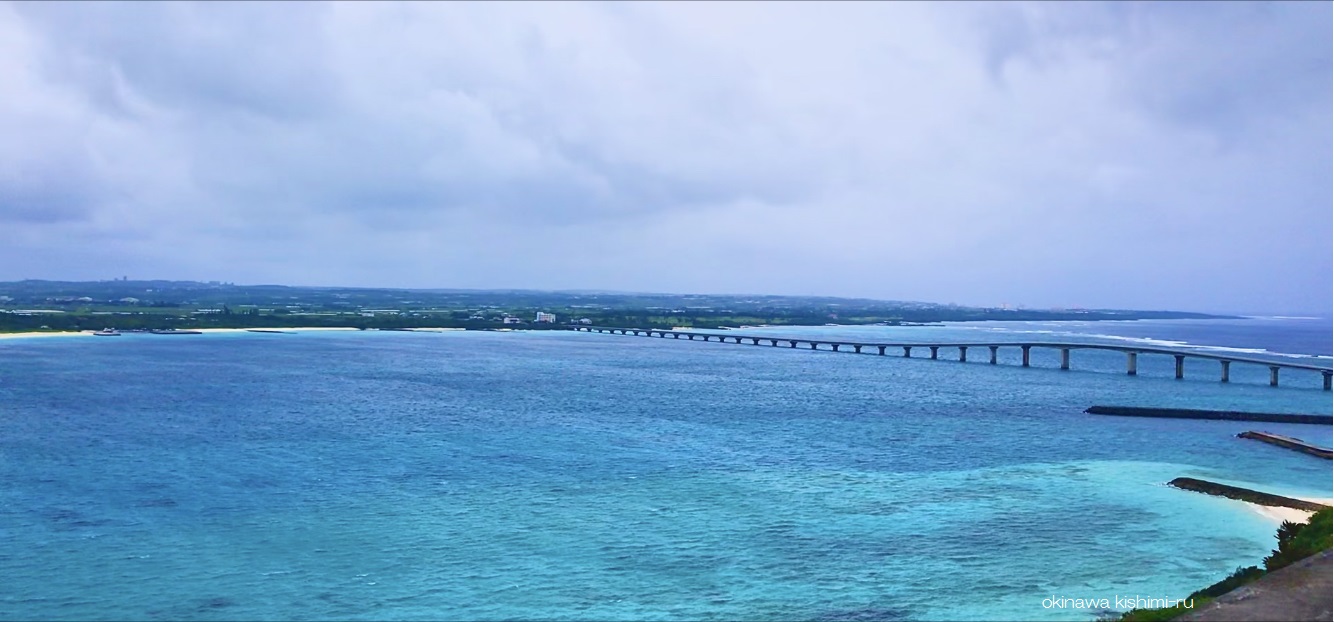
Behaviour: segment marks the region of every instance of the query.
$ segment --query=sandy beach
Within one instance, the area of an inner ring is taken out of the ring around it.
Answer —
[[[1286,521],[1297,523],[1305,523],[1313,513],[1292,508],[1265,506],[1242,501],[1236,502],[1246,504],[1253,511],[1276,524]],[[1326,505],[1334,505],[1334,498],[1320,498],[1296,497],[1303,500]]]
[[[212,333],[242,333],[258,331],[306,332],[321,331],[355,331],[360,329],[350,327],[300,327],[280,328],[263,327],[259,328],[207,328],[187,329],[207,334]]]
[[[85,330],[86,331],[36,332],[8,333],[0,333],[0,340],[11,339],[66,337],[93,337],[97,331]],[[349,327],[291,327],[289,328],[263,328],[258,330],[272,330],[288,332],[341,331],[356,331],[360,329]],[[181,329],[206,334],[229,333],[241,333],[250,332],[255,329],[239,328],[189,328]],[[141,334],[128,332],[123,334]]]
[[[63,332],[37,332],[15,333],[0,333],[0,340],[7,339],[35,338],[56,337],[92,336],[93,331],[83,331],[79,332],[71,331]]]

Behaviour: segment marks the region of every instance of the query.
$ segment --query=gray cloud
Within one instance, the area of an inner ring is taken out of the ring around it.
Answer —
[[[981,303],[1220,309],[1328,309],[1331,296],[1330,7],[1326,4],[574,4],[325,4],[31,3],[0,6],[0,131],[14,139],[0,145],[0,277],[97,278],[130,272],[145,277],[420,287],[559,287],[829,294]],[[72,256],[67,247],[95,240],[98,246]]]

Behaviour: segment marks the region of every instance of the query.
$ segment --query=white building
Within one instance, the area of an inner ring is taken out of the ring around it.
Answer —
[[[554,314],[541,312],[540,311],[536,313],[536,317],[535,321],[538,322],[553,323],[556,321],[556,317]]]

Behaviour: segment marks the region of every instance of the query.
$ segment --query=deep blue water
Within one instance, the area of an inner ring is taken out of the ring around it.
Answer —
[[[1331,427],[1102,417],[1081,414],[1094,402],[1329,413],[1332,405],[1316,374],[1284,376],[1284,387],[1268,387],[1266,369],[1235,365],[1231,385],[1216,382],[1216,365],[1189,366],[1185,382],[1172,379],[1171,357],[1142,357],[1139,377],[1126,377],[1120,354],[1077,351],[1072,371],[1056,370],[1055,354],[1035,352],[1033,369],[1017,367],[1017,352],[1002,351],[1002,365],[899,358],[580,333],[325,333],[15,339],[0,341],[0,573],[1,619],[1091,619],[1091,612],[1042,608],[1044,597],[1138,595],[1182,597],[1267,554],[1276,524],[1241,503],[1171,489],[1162,484],[1176,476],[1206,477],[1298,496],[1331,496],[1330,463],[1233,436],[1255,426],[1329,445]],[[752,329],[748,333],[854,335],[866,341],[929,338],[977,339],[977,331],[1024,336],[1077,332],[1304,355],[1328,355],[1331,327],[1299,319],[1253,322],[968,324],[939,327],[827,327]]]

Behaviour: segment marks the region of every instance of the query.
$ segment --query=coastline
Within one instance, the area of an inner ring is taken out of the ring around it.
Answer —
[[[95,336],[96,331],[90,330],[82,331],[50,331],[30,332],[0,333],[0,340],[12,339],[67,337],[91,337]],[[286,327],[271,329],[260,329],[289,332],[357,331],[361,329],[353,327]],[[253,332],[254,329],[242,328],[191,328],[186,330],[206,334],[235,333]],[[124,334],[151,334],[147,333],[125,332]]]
[[[1303,523],[1310,519],[1314,512],[1282,507],[1266,506],[1238,500],[1232,500],[1236,503],[1243,504],[1256,514],[1278,525],[1285,521],[1296,523]],[[1304,497],[1293,497],[1302,500],[1320,504],[1334,506],[1334,498]]]
[[[40,332],[2,333],[0,333],[0,340],[9,339],[37,338],[87,336],[93,336],[93,331],[58,331],[54,332],[48,331]]]

